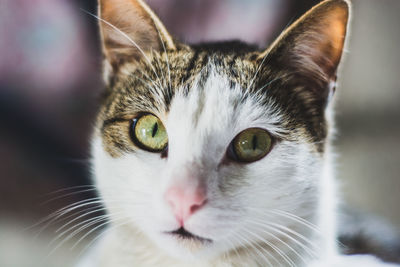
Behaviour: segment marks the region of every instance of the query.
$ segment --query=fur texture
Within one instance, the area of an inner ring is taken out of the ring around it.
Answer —
[[[100,25],[103,42],[105,79],[107,85],[93,138],[93,167],[96,184],[110,216],[110,226],[99,246],[97,256],[93,256],[94,266],[310,266],[329,266],[324,264],[337,257],[334,225],[335,191],[330,160],[329,142],[331,105],[329,100],[335,88],[336,74],[344,46],[349,14],[349,2],[342,0],[327,0],[315,7],[291,26],[266,50],[260,51],[249,45],[238,42],[227,42],[189,46],[173,40],[159,20],[141,0],[101,0],[100,5]],[[184,238],[166,234],[181,227],[164,197],[169,187],[186,183],[204,185],[207,195],[207,204],[185,221],[185,230],[203,239]],[[237,134],[246,129],[255,127],[265,129],[273,138],[273,148],[264,158],[248,164],[237,162],[227,157],[227,149]],[[168,132],[168,150],[164,153],[154,153],[139,149],[131,139],[130,130],[133,119],[145,113],[151,113],[161,120]]]

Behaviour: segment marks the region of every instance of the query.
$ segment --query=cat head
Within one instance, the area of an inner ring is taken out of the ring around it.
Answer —
[[[345,41],[349,9],[348,1],[341,0],[329,0],[317,5],[282,33],[280,37],[265,51],[237,41],[194,45],[187,45],[173,39],[159,20],[146,4],[139,0],[101,0],[99,12],[104,60],[104,75],[106,87],[95,130],[93,145],[93,165],[96,182],[114,225],[123,224],[138,230],[172,256],[187,259],[208,259],[237,248],[259,243],[266,243],[292,231],[308,236],[312,229],[303,219],[314,223],[317,219],[320,184],[330,123],[326,115],[335,86],[337,68],[340,62]]]

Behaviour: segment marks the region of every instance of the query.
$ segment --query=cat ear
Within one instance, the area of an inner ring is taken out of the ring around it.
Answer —
[[[280,67],[288,68],[295,73],[302,75],[302,78],[309,78],[315,81],[322,82],[328,84],[336,79],[336,73],[338,65],[342,56],[349,17],[349,13],[350,3],[345,0],[328,0],[322,2],[314,7],[294,23],[286,30],[282,34],[267,50],[260,54],[259,60],[265,60],[279,68]]]
[[[99,20],[103,51],[106,60],[114,70],[124,62],[128,61],[137,60],[145,56],[152,50],[161,51],[164,49],[176,49],[173,40],[160,20],[142,0],[99,0]]]

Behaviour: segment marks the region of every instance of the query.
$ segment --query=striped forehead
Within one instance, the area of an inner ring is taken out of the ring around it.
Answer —
[[[273,103],[265,105],[265,98],[263,106],[260,103],[262,99],[257,99],[257,96],[249,94],[247,88],[241,88],[239,84],[230,81],[227,76],[217,72],[214,67],[210,67],[205,77],[203,72],[197,76],[188,93],[183,89],[178,91],[175,95],[170,107],[170,111],[167,117],[166,126],[169,137],[169,143],[170,155],[178,157],[182,156],[186,158],[189,154],[193,157],[201,157],[205,150],[208,156],[220,153],[240,131],[253,127],[257,127],[264,128],[273,134],[278,135],[284,131],[279,127],[282,117],[277,109],[275,109]]]
[[[232,81],[239,81],[244,84],[251,79],[253,64],[234,54],[221,54],[200,50],[180,50],[174,53],[168,53],[168,55],[160,55],[156,53],[153,55],[151,65],[146,62],[141,62],[139,66],[133,63],[126,63],[120,67],[118,79],[116,79],[116,83],[109,85],[108,95],[103,107],[105,120],[116,117],[129,117],[129,114],[135,114],[139,112],[149,112],[162,117],[169,112],[171,101],[175,98],[175,94],[183,94],[187,95],[194,87],[200,89],[210,75],[211,71],[217,69]],[[193,81],[197,81],[197,86],[195,86]]]

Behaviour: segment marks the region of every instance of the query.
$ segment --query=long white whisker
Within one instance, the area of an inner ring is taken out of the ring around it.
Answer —
[[[275,210],[260,211],[258,208],[248,208],[248,209],[258,213],[261,214],[266,215],[270,214],[283,216],[284,217],[288,219],[290,219],[300,224],[301,225],[305,226],[317,234],[321,235],[322,234],[321,232],[316,225],[298,216],[282,210],[273,209]]]
[[[98,198],[93,198],[91,199],[83,200],[69,205],[59,210],[48,216],[34,225],[29,228],[31,228],[40,225],[41,223],[45,223],[47,220],[47,222],[44,226],[40,228],[36,235],[37,236],[38,236],[50,225],[59,219],[63,216],[79,208],[94,204],[101,203],[103,202],[101,201],[93,201],[93,199],[100,199]]]
[[[94,191],[97,189],[95,188],[89,188],[91,189],[86,189],[73,192],[58,196],[45,201],[40,205],[44,205],[56,200],[67,197],[69,196],[78,194],[87,192]]]
[[[274,234],[273,234],[268,231],[261,229],[262,232],[268,235],[277,240],[283,244],[287,247],[299,258],[305,263],[307,263],[307,262],[303,256],[298,253],[295,249],[286,242],[285,242],[280,238]],[[301,244],[300,246],[304,249],[304,245],[299,242],[290,236],[286,234],[281,231],[277,232],[279,233],[290,239],[290,240],[294,242],[298,245]],[[255,224],[259,226],[261,226],[273,231],[275,230],[274,228],[264,224],[258,223],[255,221],[246,221],[249,223]]]
[[[52,249],[46,257],[45,259],[46,259],[51,256],[54,252],[66,242],[70,239],[77,233],[79,233],[79,231],[75,230],[74,232],[65,238],[56,246]],[[68,232],[80,225],[81,224],[78,224],[65,231],[59,235],[54,238],[49,244],[48,247],[50,247],[58,240]],[[106,220],[105,214],[104,216],[101,216],[101,219],[96,217],[95,218],[91,218],[83,222],[84,223],[88,223],[89,227],[91,224],[89,223],[94,222],[96,223],[102,220]],[[80,230],[80,229],[81,228],[77,229]]]
[[[63,188],[47,193],[44,194],[44,196],[47,196],[56,194],[67,191],[72,190],[84,188],[91,188],[95,189],[95,186],[93,185],[78,185],[80,186],[75,186]]]
[[[292,267],[295,267],[295,265],[293,261],[286,255],[279,248],[269,241],[255,234],[251,231],[247,229],[242,229],[246,232],[256,238],[270,247],[280,256]],[[265,251],[266,251],[263,247],[262,249]]]
[[[250,242],[238,232],[237,231],[236,236],[245,242],[254,249],[255,249],[255,251],[260,257],[262,259],[267,263],[268,263],[269,266],[273,267],[272,263],[270,261],[256,246],[258,246],[257,244],[253,244]],[[279,264],[279,262],[271,253],[267,251],[263,248],[261,247],[264,251],[265,252]],[[258,262],[257,258],[256,261]],[[260,265],[263,266],[263,264]]]
[[[315,251],[311,248],[307,246],[295,238],[289,235],[283,231],[275,228],[276,227],[280,226],[275,224],[275,227],[273,227],[274,225],[269,226],[270,224],[268,223],[268,228],[269,228],[273,231],[277,232],[277,233],[282,235],[294,242],[301,247],[313,258],[317,257],[317,255]],[[300,238],[304,241],[308,243],[314,248],[315,246],[315,244],[308,239],[294,231],[289,228],[285,227],[281,227],[279,228],[285,229],[289,232],[296,236]]]
[[[56,230],[56,233],[60,232],[62,230],[68,226],[69,225],[83,217],[85,217],[91,214],[106,210],[105,206],[100,208],[96,209],[89,212],[85,212],[85,213],[77,217],[65,224],[63,226]]]
[[[235,235],[234,235],[229,238],[235,239],[232,241],[237,242],[238,242],[238,244],[246,253],[248,257],[249,255],[248,249],[246,249],[242,242],[238,239],[237,239]],[[243,262],[242,258],[236,247],[233,247],[234,252],[237,256],[239,261],[242,262]]]
[[[317,252],[318,250],[319,252],[319,247],[310,239],[301,234],[286,226],[275,223],[269,221],[259,220],[261,219],[257,220],[262,224],[264,225],[264,227],[273,229],[273,231],[278,232],[283,235],[290,239],[304,249],[310,257],[314,258],[318,257]],[[309,227],[307,224],[305,224],[301,221],[294,220],[298,223],[300,223],[300,225],[305,226],[310,229],[314,231],[314,229]],[[300,239],[304,242],[308,244],[307,245],[303,243],[296,239],[296,238]],[[259,212],[259,213],[267,215],[267,213],[261,212]],[[294,219],[291,217],[289,217],[289,219]],[[284,216],[286,219],[286,215],[281,215]],[[271,213],[275,215],[277,215],[275,213]]]
[[[127,224],[131,221],[130,219],[126,219],[124,222],[116,225],[113,225],[107,229],[101,232],[83,248],[79,255],[80,256],[90,247],[100,238],[106,234],[107,233],[114,229],[122,226]],[[113,221],[117,221],[115,220],[109,220],[109,222]]]
[[[92,233],[98,229],[104,226],[110,222],[107,221],[103,223],[102,223],[99,225],[95,227],[89,231],[78,240],[71,248],[72,249],[73,249],[84,239]]]
[[[273,223],[267,223],[270,225],[277,228],[281,229],[290,233],[296,236],[306,242],[310,245],[315,249],[319,249],[318,248],[310,239],[299,233],[285,226],[280,225]]]
[[[49,220],[61,212],[65,209],[76,204],[77,203],[73,203],[54,212],[41,219],[37,222],[29,226],[22,230],[24,231],[28,230],[37,226]]]
[[[305,219],[291,213],[285,211],[279,210],[269,210],[268,212],[280,215],[285,216],[288,218],[291,218],[296,221],[301,222],[305,225],[309,227],[311,229],[318,233],[320,233],[320,231],[316,225],[306,220]]]

